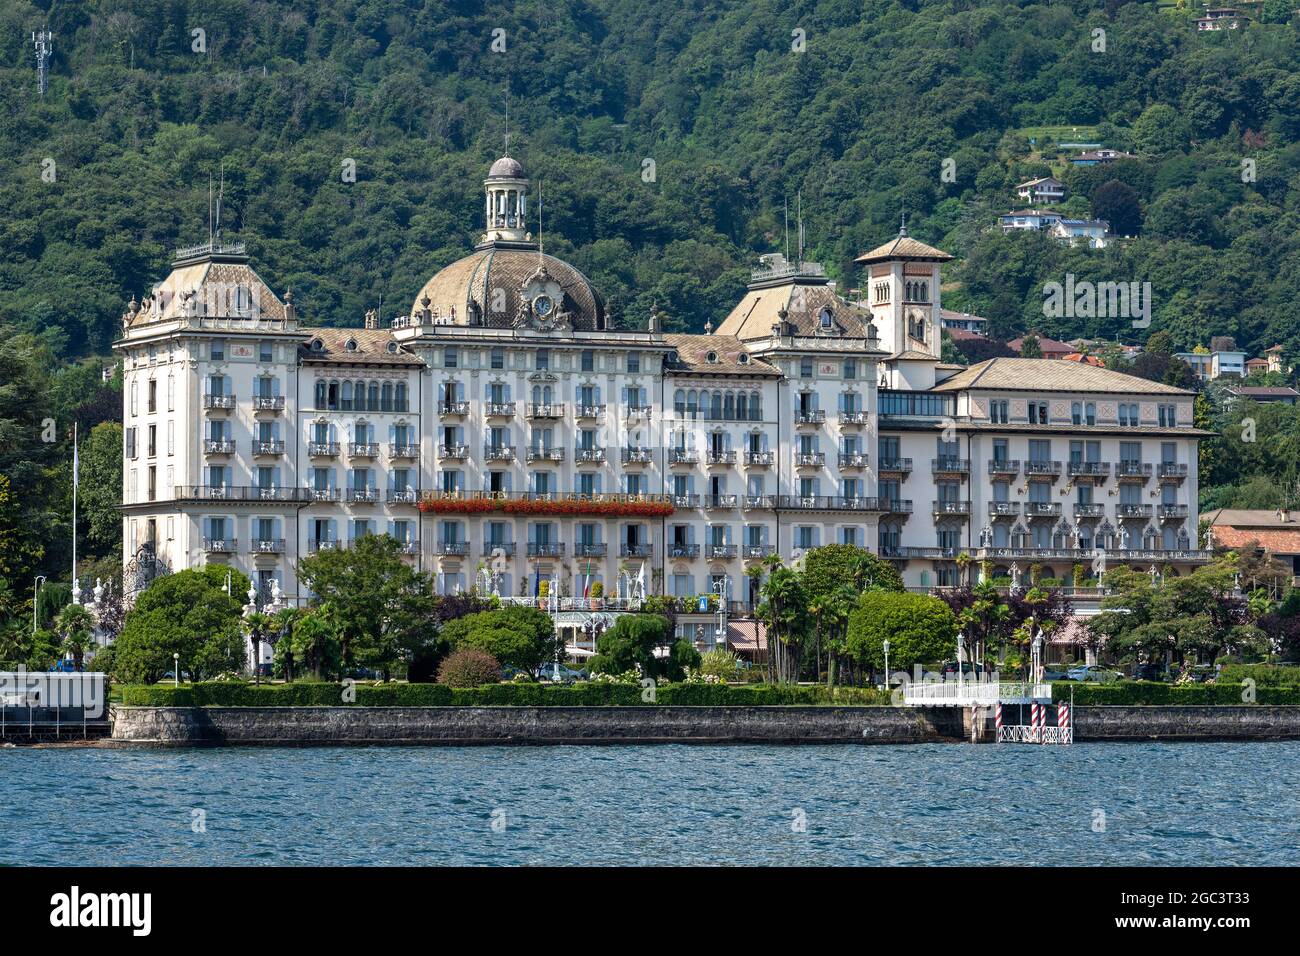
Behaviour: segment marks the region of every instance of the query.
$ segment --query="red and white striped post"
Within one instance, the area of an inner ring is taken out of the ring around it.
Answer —
[[[1044,724],[1044,716],[1041,704],[1036,700],[1031,703],[1031,725],[1032,729],[1031,738],[1036,741],[1041,740],[1042,735],[1041,730]]]
[[[1070,705],[1065,702],[1060,702],[1057,709],[1058,717],[1058,725],[1062,730],[1063,743],[1067,736],[1065,733],[1070,727]]]
[[[995,724],[995,739],[1000,741],[1001,737],[1000,732],[1003,725],[1002,703],[998,700],[995,704],[994,714]]]

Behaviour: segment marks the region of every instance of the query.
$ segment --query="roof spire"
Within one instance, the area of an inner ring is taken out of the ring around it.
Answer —
[[[904,209],[900,214],[900,224],[899,237],[907,237],[906,220],[906,214]]]

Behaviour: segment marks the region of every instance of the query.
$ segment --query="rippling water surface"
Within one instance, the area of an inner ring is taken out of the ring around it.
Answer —
[[[848,865],[881,864],[1283,865],[1300,863],[1300,743],[1080,744],[1070,747],[937,745],[903,746],[708,747],[704,746],[253,749],[170,750],[8,749],[0,752],[0,864],[468,864],[731,864]],[[205,832],[194,832],[199,809]]]

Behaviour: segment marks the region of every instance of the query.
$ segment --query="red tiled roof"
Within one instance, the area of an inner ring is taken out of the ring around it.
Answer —
[[[1219,525],[1214,525],[1213,530],[1214,541],[1216,545],[1228,548],[1241,548],[1252,542],[1256,542],[1268,552],[1276,554],[1300,554],[1300,528],[1293,530],[1273,530],[1254,528],[1241,528]]]

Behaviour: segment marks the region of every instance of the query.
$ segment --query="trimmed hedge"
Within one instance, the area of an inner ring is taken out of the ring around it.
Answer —
[[[1123,681],[1105,684],[1058,682],[1052,684],[1053,701],[1070,701],[1073,687],[1073,701],[1077,706],[1118,705],[1243,705],[1243,685],[1239,683],[1189,684],[1171,684],[1160,682]],[[1300,704],[1300,686],[1276,687],[1256,686],[1254,702],[1258,704],[1291,705]]]
[[[643,706],[641,686],[609,683],[587,683],[562,686],[535,684],[501,684],[470,688],[453,688],[437,684],[388,683],[380,685],[356,684],[356,704],[362,706]],[[342,684],[307,682],[256,685],[233,682],[207,682],[190,685],[129,685],[122,687],[122,703],[127,706],[344,706]],[[654,703],[663,706],[884,705],[890,703],[889,693],[869,688],[829,688],[820,686],[678,684],[656,687]]]
[[[1248,678],[1253,679],[1258,687],[1300,686],[1300,665],[1283,666],[1272,664],[1229,664],[1222,668],[1218,680],[1237,684]]]

